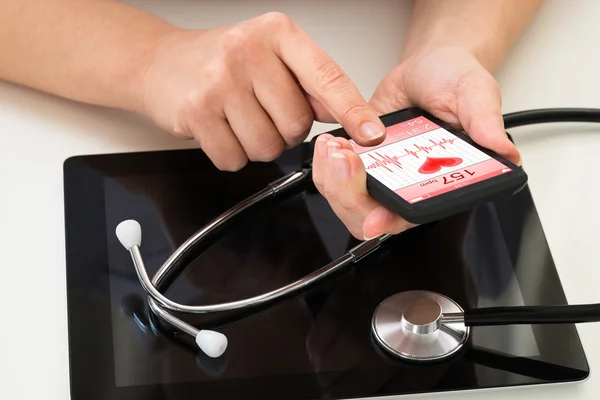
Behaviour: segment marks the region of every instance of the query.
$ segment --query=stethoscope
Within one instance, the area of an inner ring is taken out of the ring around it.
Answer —
[[[493,307],[464,310],[453,300],[441,294],[427,291],[408,291],[393,295],[385,299],[375,308],[371,322],[371,333],[376,343],[390,355],[405,360],[419,362],[431,362],[447,359],[461,350],[468,341],[471,327],[481,326],[525,324],[555,324],[593,322],[600,321],[600,304],[580,305]],[[158,289],[182,258],[214,232],[243,212],[302,184],[311,177],[311,167],[309,163],[298,171],[293,172],[271,183],[264,189],[242,201],[213,220],[180,245],[162,265],[151,280],[148,275],[140,249],[142,238],[141,224],[134,220],[125,220],[116,226],[116,234],[120,242],[130,253],[139,280],[148,297],[148,304],[153,314],[174,328],[192,337],[199,348],[209,357],[217,358],[223,355],[228,345],[228,338],[223,334],[214,330],[199,329],[174,316],[170,311],[194,314],[204,314],[246,309],[272,303],[317,283],[348,266],[357,263],[379,248],[382,243],[392,236],[386,235],[362,242],[335,260],[298,280],[280,288],[253,297],[225,303],[193,306],[177,303],[164,296]],[[514,113],[503,116],[506,128],[546,122],[600,122],[600,109],[542,109]]]

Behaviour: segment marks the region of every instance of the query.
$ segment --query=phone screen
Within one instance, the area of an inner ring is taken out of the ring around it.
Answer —
[[[367,173],[411,204],[512,171],[512,169],[493,158],[424,117],[418,117],[388,127],[385,141],[378,146],[362,147],[351,140],[352,147],[360,156],[365,166]]]

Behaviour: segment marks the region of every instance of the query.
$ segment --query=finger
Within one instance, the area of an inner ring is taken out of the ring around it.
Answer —
[[[231,128],[245,152],[249,160],[254,161],[266,162],[271,161],[279,157],[284,150],[285,144],[283,140],[269,116],[259,103],[251,91],[240,90],[239,92],[231,94],[227,99],[224,105],[224,112]]]
[[[199,117],[197,122],[192,128],[192,133],[202,149],[218,169],[226,171],[236,171],[244,167],[248,161],[246,153],[225,119],[214,116],[208,116],[205,118]]]
[[[324,134],[316,139],[313,162],[313,179],[320,192],[328,201],[336,214],[354,236],[360,239],[368,239],[384,233],[398,233],[412,226],[397,215],[389,211],[373,199],[366,190],[366,173],[362,161],[352,149],[351,144],[345,139]]]
[[[491,76],[473,73],[464,79],[457,93],[458,101],[458,118],[465,131],[480,145],[494,151],[518,165],[521,161],[520,154],[514,145],[508,138],[505,131],[501,107],[501,96],[500,89],[497,83]]]
[[[338,122],[321,102],[309,94],[304,91],[304,94],[311,107],[314,117],[314,119],[320,122],[327,123],[336,123]]]
[[[365,146],[378,144],[383,140],[385,133],[385,128],[377,114],[368,104],[348,76],[334,60],[312,40],[309,35],[288,19],[283,18],[279,23],[281,32],[273,42],[276,54],[295,75],[306,92],[320,102],[357,143]]]
[[[376,201],[368,192],[366,186],[366,171],[363,163],[359,156],[352,150],[349,142],[341,138],[335,138],[327,142],[328,150],[328,162],[329,166],[326,173],[324,192],[334,211],[354,236],[360,239],[370,239],[385,233],[395,234],[403,231],[413,226],[398,215],[389,210]]]
[[[327,142],[334,137],[329,134],[320,134],[315,141],[312,164],[312,178],[316,187],[323,196],[324,194],[324,185],[326,173],[328,167],[327,154]]]
[[[388,73],[388,74],[376,88],[369,102],[370,105],[381,115],[406,108],[412,105],[405,93],[405,91],[399,78],[403,74],[399,74],[395,69]]]
[[[368,193],[366,187],[366,173],[360,157],[351,150],[344,149],[334,140],[329,140],[328,145],[328,167],[326,171],[324,190],[325,196],[336,214],[354,236],[360,239],[364,239],[364,233],[362,227],[365,219],[371,211],[380,206]]]
[[[303,91],[285,66],[275,55],[269,53],[268,59],[260,63],[260,69],[253,74],[253,90],[260,104],[269,116],[288,147],[292,147],[298,145],[308,136],[314,120],[312,109]]]
[[[371,211],[365,218],[362,228],[365,240],[371,239],[386,233],[392,234],[396,234],[415,226],[417,226],[404,220],[400,216],[381,205]]]

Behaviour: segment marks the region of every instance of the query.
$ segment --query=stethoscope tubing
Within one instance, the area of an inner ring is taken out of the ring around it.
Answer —
[[[356,263],[379,247],[391,235],[386,235],[363,242],[339,258],[316,271],[298,280],[278,289],[246,299],[218,304],[194,306],[180,304],[169,299],[157,289],[184,254],[214,231],[237,215],[263,200],[295,186],[311,175],[310,167],[291,173],[271,183],[268,187],[246,199],[222,214],[197,232],[180,246],[162,265],[151,280],[148,275],[139,245],[126,246],[130,252],[140,283],[147,294],[149,307],[160,319],[185,333],[195,337],[200,331],[191,325],[172,315],[169,311],[197,314],[220,312],[261,305],[274,301],[317,282],[351,263]],[[441,319],[445,323],[460,322],[468,326],[504,325],[517,324],[546,324],[592,322],[600,321],[600,304],[583,305],[495,307],[468,310],[462,314],[444,314]],[[600,109],[568,108],[530,110],[503,115],[506,129],[520,126],[553,122],[600,122]]]
[[[467,326],[482,326],[548,324],[581,323],[596,322],[600,322],[600,304],[587,304],[583,305],[530,306],[496,307],[486,307],[467,310],[463,313],[445,314],[441,316],[441,323],[463,323]]]
[[[204,314],[208,313],[230,311],[248,307],[259,306],[295,292],[306,287],[311,284],[332,274],[352,262],[358,262],[361,258],[375,249],[385,240],[390,236],[385,235],[362,243],[332,262],[294,282],[282,287],[260,295],[240,300],[230,302],[211,305],[192,306],[180,304],[169,299],[157,290],[148,276],[141,253],[139,246],[133,246],[130,250],[138,277],[144,289],[148,294],[150,298],[164,308],[173,311],[195,314]]]
[[[166,297],[157,289],[184,255],[209,235],[236,216],[255,205],[268,198],[283,192],[299,184],[311,174],[308,168],[289,174],[273,182],[266,188],[249,197],[223,213],[213,220],[187,240],[165,261],[151,280],[148,274],[141,251],[141,227],[136,221],[128,220],[120,224],[128,224],[130,229],[138,230],[136,234],[140,239],[140,243],[125,246],[129,251],[140,283],[148,296],[148,303],[151,310],[164,321],[176,328],[196,338],[200,330],[173,315],[168,311],[196,314],[202,314],[237,310],[271,303],[284,296],[290,295],[316,282],[333,274],[349,264],[357,262],[378,248],[382,242],[388,239],[391,235],[383,235],[361,243],[330,263],[315,271],[285,286],[253,297],[225,303],[192,306],[178,303]]]

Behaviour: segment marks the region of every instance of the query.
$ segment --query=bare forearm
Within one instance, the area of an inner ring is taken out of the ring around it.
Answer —
[[[543,0],[415,0],[415,4],[407,41],[403,54],[403,59],[419,53],[429,48],[444,46],[458,46],[465,47],[475,55],[486,69],[491,72],[495,71],[510,50],[531,21],[541,4]]]
[[[165,22],[146,13],[114,0],[12,0],[0,2],[0,79],[27,86],[75,100],[99,105],[139,111],[140,81],[154,45],[158,39],[173,28]]]

